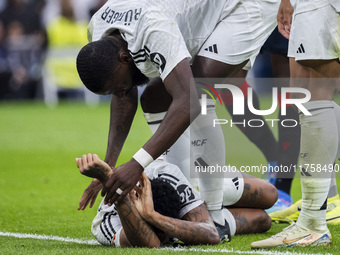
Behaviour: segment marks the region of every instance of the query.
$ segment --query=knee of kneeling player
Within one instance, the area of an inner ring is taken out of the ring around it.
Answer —
[[[276,202],[278,198],[278,192],[275,186],[267,182],[264,188],[265,194],[265,200],[264,198],[265,204],[264,209],[267,209],[272,207]]]
[[[271,228],[272,222],[271,218],[268,215],[265,211],[262,211],[257,220],[257,233],[262,233],[267,231]]]

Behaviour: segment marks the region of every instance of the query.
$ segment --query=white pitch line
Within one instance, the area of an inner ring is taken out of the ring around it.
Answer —
[[[184,251],[198,252],[213,253],[224,253],[239,254],[262,255],[332,255],[329,253],[325,254],[315,253],[303,253],[287,251],[284,252],[274,251],[259,250],[243,251],[231,249],[205,249],[185,247],[178,247],[174,248],[170,247],[165,247],[167,248],[162,248],[163,250]],[[25,238],[43,240],[49,240],[66,242],[82,244],[95,245],[100,245],[97,241],[92,239],[90,240],[77,239],[73,238],[46,235],[28,234],[23,233],[3,232],[0,231],[0,236],[20,238]]]
[[[48,240],[59,241],[75,243],[93,245],[99,245],[99,243],[95,240],[87,240],[77,239],[66,237],[53,236],[47,235],[27,234],[20,233],[4,232],[0,232],[0,236],[14,237],[17,238],[28,238],[33,239]]]
[[[318,253],[304,253],[287,251],[283,252],[278,251],[260,250],[255,250],[245,251],[230,249],[205,249],[193,248],[187,247],[189,248],[176,247],[178,248],[162,248],[166,250],[183,251],[199,252],[212,253],[223,253],[240,254],[261,255],[333,255],[329,253],[324,254]]]

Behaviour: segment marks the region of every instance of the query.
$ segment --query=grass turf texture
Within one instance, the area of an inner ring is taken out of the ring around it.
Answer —
[[[54,109],[50,109],[39,103],[22,103],[14,102],[0,104],[0,207],[0,232],[27,233],[41,235],[48,235],[84,239],[93,239],[90,229],[90,225],[100,201],[100,196],[96,203],[94,208],[79,212],[77,208],[79,200],[90,179],[80,175],[74,159],[85,153],[97,153],[103,160],[105,156],[109,121],[109,102],[103,103],[93,109],[81,103],[69,104],[62,104]],[[0,236],[0,254],[119,254],[128,252],[128,254],[190,254],[194,251],[181,251],[138,249],[123,249],[47,240],[23,239]],[[227,147],[227,161],[235,165],[266,164],[264,157],[236,128],[227,129],[226,135]],[[124,163],[141,147],[151,134],[139,108],[130,134],[118,163]],[[217,246],[199,246],[198,249],[222,249],[244,251],[250,251],[250,243],[270,236],[280,231],[287,224],[273,225],[271,230],[264,234],[240,236],[233,237],[231,243],[221,244]],[[339,246],[340,235],[337,226],[330,226],[330,230],[333,236],[333,246],[325,248],[316,247],[312,248],[275,249],[276,252],[326,253],[339,254]],[[301,196],[299,183],[300,179],[295,179],[293,183],[293,197],[295,201]],[[227,116],[223,108],[218,108],[219,113]],[[202,253],[207,254],[202,251],[197,251],[193,254]],[[271,102],[267,99],[264,105]]]

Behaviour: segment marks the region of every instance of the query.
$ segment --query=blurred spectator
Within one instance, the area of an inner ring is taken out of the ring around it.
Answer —
[[[92,6],[93,7],[89,9],[89,16],[92,17],[104,4],[108,1],[106,0],[97,0],[97,3],[96,4]]]
[[[70,3],[71,1],[73,7],[75,20],[80,21],[84,21],[88,22],[90,18],[89,11],[92,8],[97,5],[98,1],[99,2],[103,0],[71,0]],[[48,24],[58,16],[60,15],[61,11],[61,0],[46,0],[46,7],[44,11],[44,14],[43,19],[45,24]]]
[[[78,21],[76,20],[73,6],[71,0],[61,0],[60,3],[61,12],[59,16],[49,22],[47,26],[47,31],[49,44],[49,48],[46,63],[45,86],[44,84],[45,92],[44,92],[47,103],[54,104],[58,101],[59,98],[66,99],[83,98],[85,91],[76,69],[76,57],[79,51],[87,42],[87,28],[88,22]],[[86,94],[85,95],[85,99],[87,99]]]
[[[0,14],[0,80],[1,84],[0,89],[0,99],[26,99],[35,97],[41,80],[41,67],[43,63],[46,47],[46,34],[41,22],[41,17],[35,8],[28,8],[32,7],[28,1],[22,0],[8,0],[3,10]]]

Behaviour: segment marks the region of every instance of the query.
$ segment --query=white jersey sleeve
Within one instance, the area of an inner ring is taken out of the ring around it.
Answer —
[[[115,241],[119,239],[119,235],[117,238],[117,234],[119,234],[122,227],[122,224],[118,215],[118,213],[114,205],[110,206],[104,204],[104,198],[101,202],[96,215],[92,222],[91,231],[92,233],[100,244],[110,246],[108,245],[112,245],[118,247],[120,246],[120,243]]]
[[[149,1],[138,0],[124,1],[119,2],[110,0],[92,17],[88,27],[88,41],[95,41],[107,36],[115,30],[119,30],[123,38],[127,42],[129,51],[136,65],[144,75],[151,78],[160,77],[164,80],[176,65],[183,59],[191,57],[182,34],[174,18],[160,14],[160,7],[153,6]]]
[[[138,30],[138,34],[130,37],[127,33],[125,37],[128,44],[128,48],[133,59],[136,65],[143,74],[151,78],[160,77],[163,81],[181,60],[188,58],[190,61],[191,56],[186,46],[185,42],[177,24],[166,19],[162,20],[154,18],[156,19],[148,19],[149,24],[145,30],[142,29]]]

